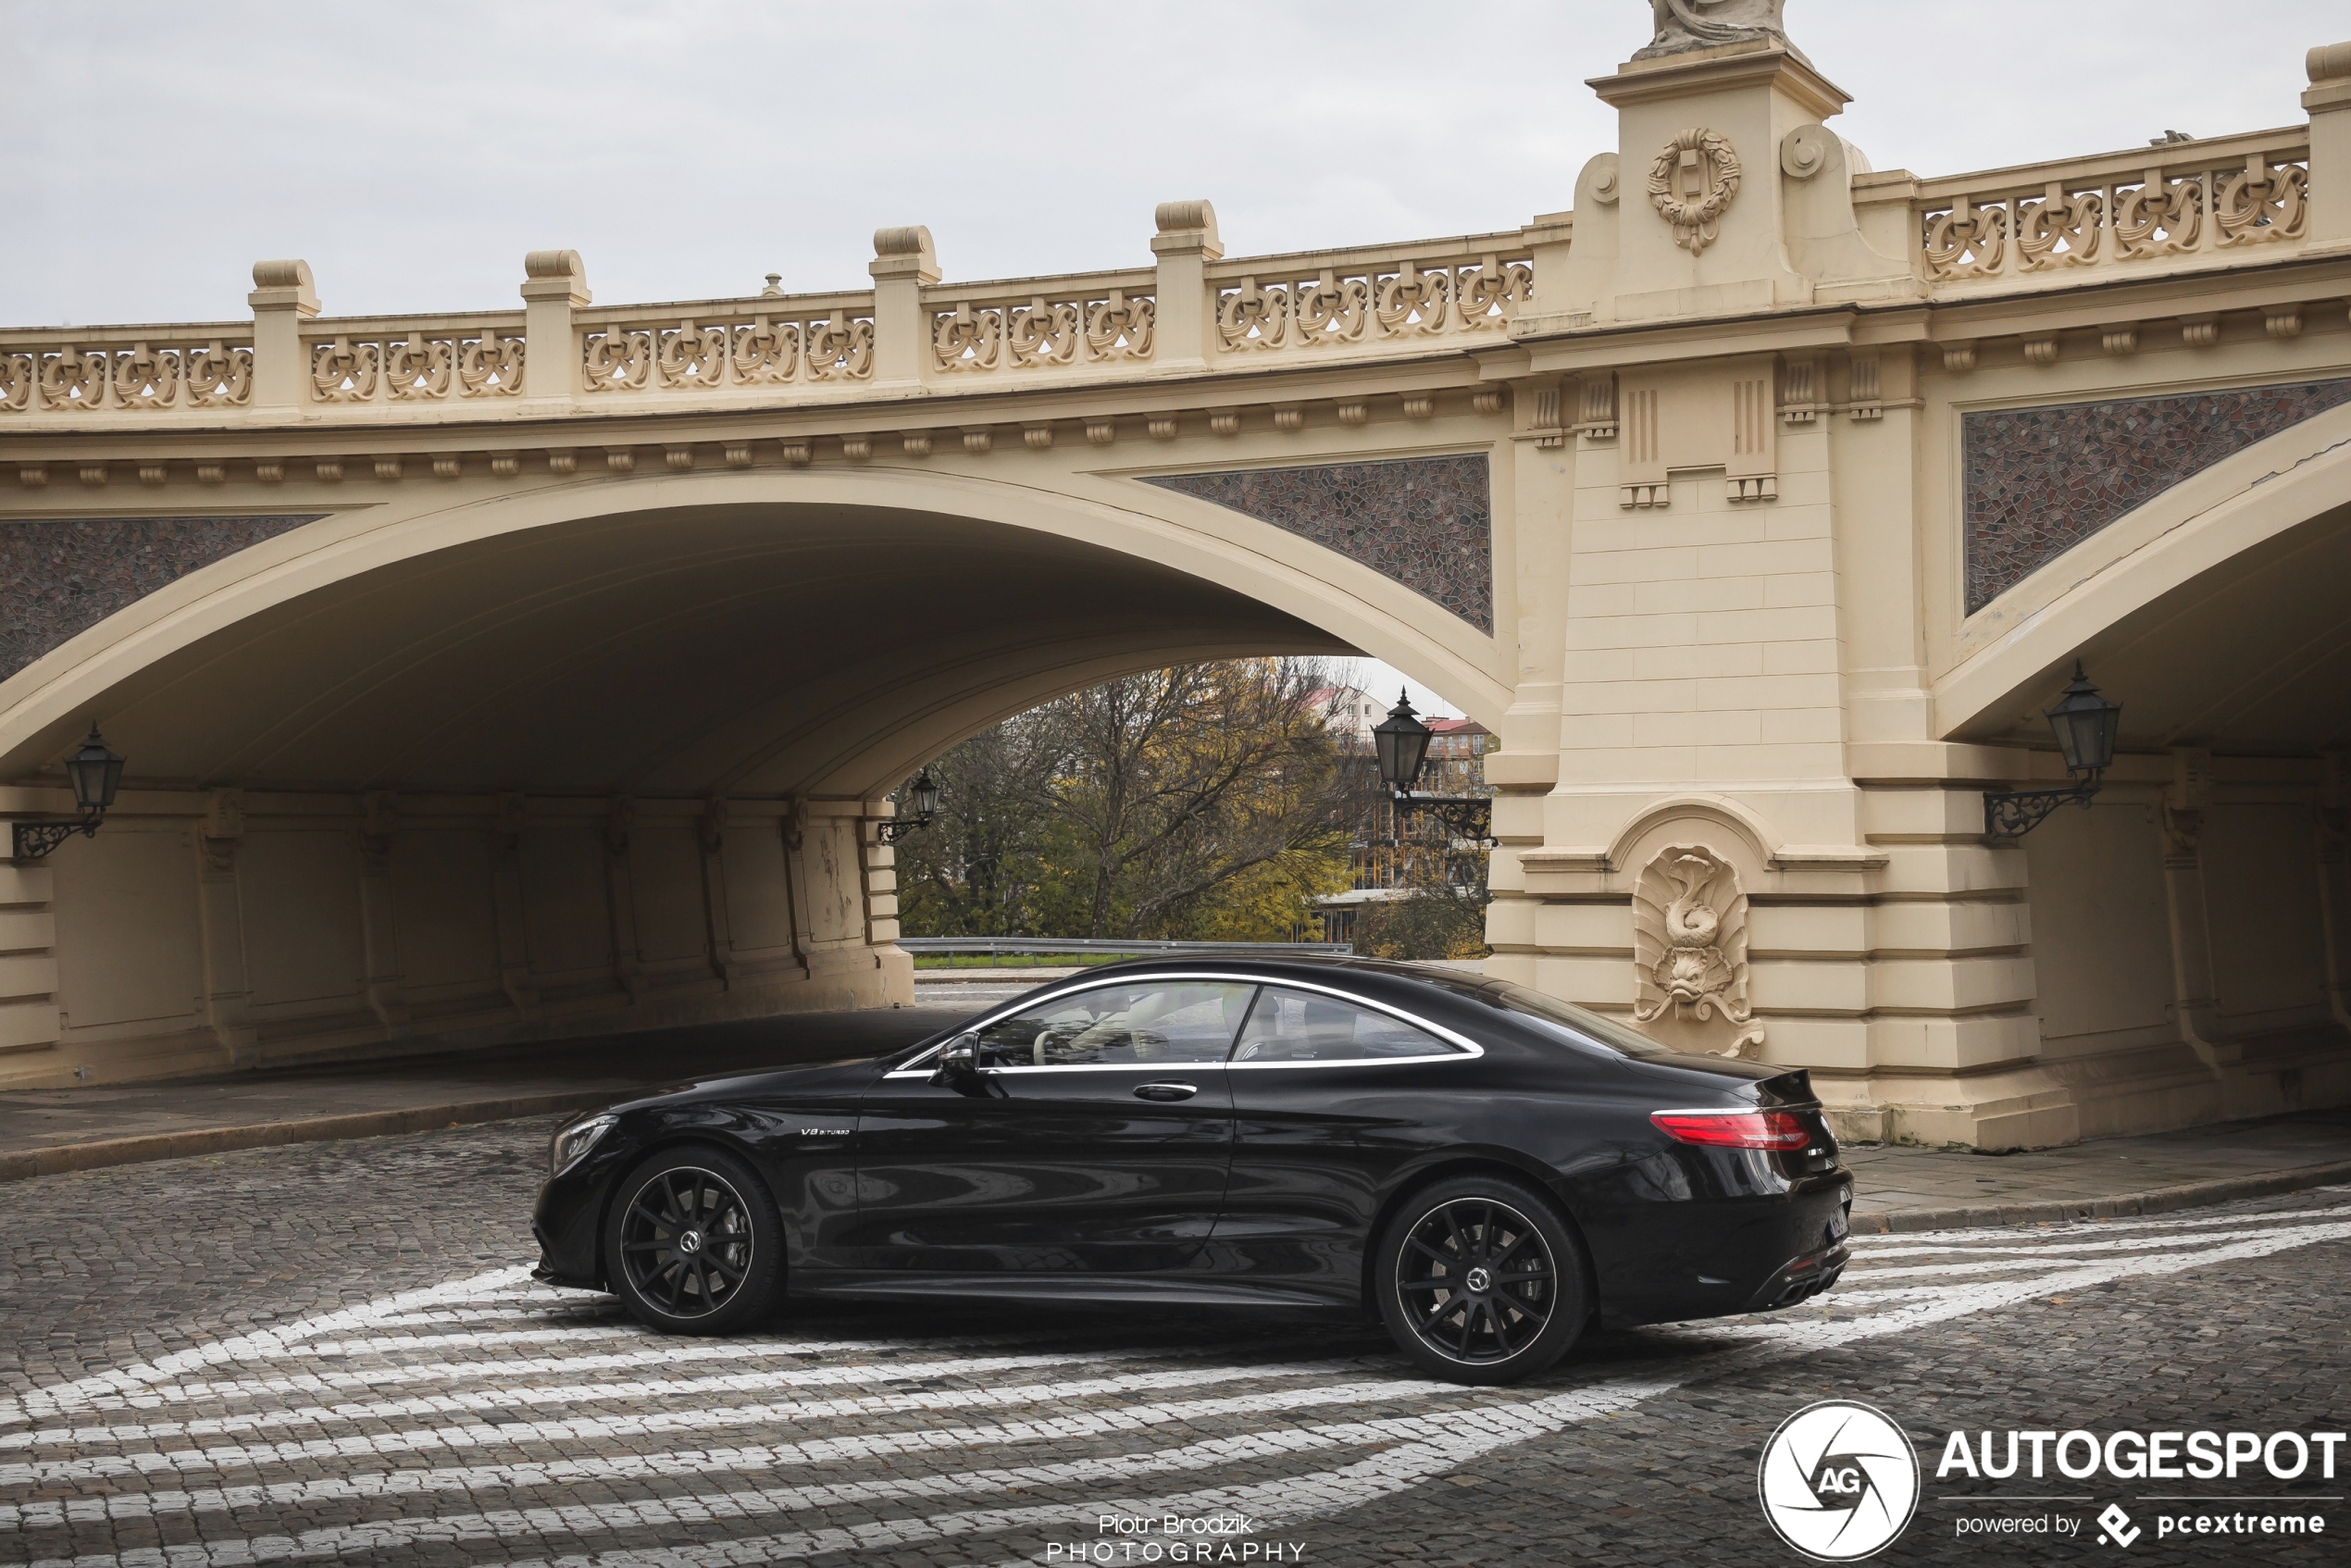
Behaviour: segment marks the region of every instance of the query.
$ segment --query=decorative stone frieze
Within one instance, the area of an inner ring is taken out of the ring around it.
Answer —
[[[1972,615],[2048,561],[2163,492],[2251,444],[2351,399],[2351,380],[2335,380],[2178,396],[1970,413],[1963,417],[1967,611]]]
[[[1483,631],[1493,631],[1491,505],[1487,460],[1483,454],[1161,476],[1145,481],[1238,511],[1357,560],[1438,604]]]
[[[18,518],[0,520],[0,601],[8,606],[0,623],[0,678],[6,678],[98,621],[205,566],[324,516],[311,513],[294,515],[162,517]]]

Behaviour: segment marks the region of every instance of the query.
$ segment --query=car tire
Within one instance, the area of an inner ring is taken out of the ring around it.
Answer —
[[[780,1302],[784,1275],[782,1227],[773,1197],[755,1173],[739,1157],[712,1146],[684,1146],[659,1151],[630,1170],[616,1188],[605,1224],[604,1249],[608,1283],[633,1316],[653,1328],[673,1333],[726,1334],[768,1317]]]
[[[1504,1176],[1477,1174],[1441,1180],[1410,1196],[1384,1228],[1375,1258],[1375,1296],[1380,1315],[1398,1346],[1422,1368],[1442,1378],[1474,1386],[1515,1382],[1550,1368],[1575,1343],[1591,1313],[1591,1300],[1582,1248],[1555,1202],[1531,1185]]]

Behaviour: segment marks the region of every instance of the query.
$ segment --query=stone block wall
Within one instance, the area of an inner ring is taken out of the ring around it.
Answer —
[[[0,868],[0,1087],[101,1082],[588,1034],[815,1009],[886,1005],[911,1000],[912,964],[897,948],[889,862],[859,803],[598,801],[513,795],[479,798],[151,791],[127,796],[94,839],[74,839],[41,865]]]

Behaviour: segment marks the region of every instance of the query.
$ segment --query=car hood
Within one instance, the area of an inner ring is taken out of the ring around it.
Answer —
[[[877,1058],[860,1057],[847,1060],[730,1075],[678,1085],[609,1106],[615,1114],[659,1105],[675,1105],[715,1100],[791,1098],[802,1095],[823,1097],[859,1092],[872,1081],[879,1069]]]

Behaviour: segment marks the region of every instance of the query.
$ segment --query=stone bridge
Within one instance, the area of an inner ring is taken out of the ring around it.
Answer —
[[[529,255],[516,308],[379,319],[328,316],[303,261],[260,263],[248,321],[0,331],[0,814],[64,812],[62,759],[96,718],[130,769],[104,830],[0,874],[0,1085],[57,1085],[906,1000],[884,797],[926,758],[1038,701],[1126,671],[1226,654],[1362,651],[1440,690],[1499,733],[1491,969],[1695,1045],[1809,1067],[1848,1132],[2005,1148],[2351,1098],[2345,751],[2351,740],[2351,44],[2312,51],[2307,124],[1957,176],[1877,170],[1825,124],[1847,100],[1748,0],[1753,26],[1667,8],[1657,44],[1591,87],[1619,112],[1619,148],[1589,161],[1565,209],[1492,233],[1288,255],[1229,256],[1205,200],[1160,205],[1148,264],[1104,273],[950,284],[924,228],[880,230],[867,291],[601,305],[575,252]],[[1982,791],[2064,778],[2041,715],[2078,660],[2123,708],[2121,755],[2090,810],[2064,810],[2017,845],[1986,842]]]

